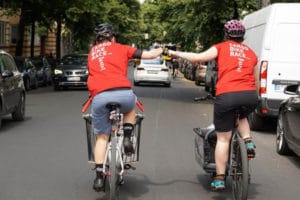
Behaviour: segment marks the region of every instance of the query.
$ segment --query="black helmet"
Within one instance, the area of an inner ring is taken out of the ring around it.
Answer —
[[[96,33],[96,40],[99,41],[107,40],[111,40],[112,38],[113,37],[117,35],[117,33],[112,25],[108,24],[104,24],[106,23],[102,24],[99,24],[94,30],[95,35]]]

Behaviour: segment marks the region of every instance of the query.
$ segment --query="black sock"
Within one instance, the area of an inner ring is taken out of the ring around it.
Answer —
[[[130,138],[133,130],[134,128],[133,124],[129,123],[124,123],[123,128],[124,133],[124,137],[126,137]]]

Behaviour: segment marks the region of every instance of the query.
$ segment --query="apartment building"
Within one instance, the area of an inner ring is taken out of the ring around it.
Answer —
[[[0,49],[4,50],[15,56],[16,46],[18,39],[18,33],[19,15],[7,16],[3,15],[3,11],[0,10]],[[45,55],[51,55],[55,56],[56,43],[55,28],[51,31],[47,31],[42,36],[35,32],[34,43],[34,56]],[[27,26],[25,29],[24,36],[23,49],[22,56],[26,57],[30,56],[31,32],[31,26]],[[38,27],[38,25],[35,26]]]

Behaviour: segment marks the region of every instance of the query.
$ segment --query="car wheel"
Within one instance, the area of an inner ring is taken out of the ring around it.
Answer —
[[[134,81],[134,86],[138,86],[140,84],[138,82]]]
[[[166,85],[165,83],[166,87],[170,87],[171,85],[171,83],[166,83]]]
[[[19,102],[19,103],[16,108],[14,112],[13,111],[12,116],[13,120],[19,121],[23,121],[25,118],[25,96],[22,92]]]
[[[30,89],[30,80],[29,79],[25,79],[24,82],[24,86],[26,91],[29,91]]]
[[[2,125],[2,118],[0,116],[0,129]]]
[[[55,91],[61,90],[60,89],[60,87],[58,85],[54,84],[54,87],[53,87]]]
[[[252,112],[248,117],[248,119],[251,130],[262,130],[264,126],[264,121],[265,121],[263,117],[260,116],[254,112]]]
[[[291,151],[288,146],[285,137],[285,132],[283,120],[283,114],[281,111],[278,116],[277,124],[276,137],[276,145],[277,153],[281,155],[290,155],[291,153]]]
[[[33,89],[37,89],[38,87],[38,80],[36,78],[34,81],[34,85],[32,87]]]

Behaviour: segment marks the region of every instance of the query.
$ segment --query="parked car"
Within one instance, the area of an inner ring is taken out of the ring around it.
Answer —
[[[70,55],[65,55],[61,60],[60,64],[54,69],[54,76],[53,80],[54,88],[55,90],[64,89],[71,87],[81,87],[86,88],[87,86],[87,79],[88,75],[87,62],[88,54],[68,54]]]
[[[13,57],[5,51],[1,50],[0,51],[0,107],[0,127],[1,125],[3,116],[10,114],[12,115],[12,119],[15,120],[20,121],[24,120],[25,116],[25,89],[23,80],[22,75],[18,69],[15,62]]]
[[[26,91],[31,90],[29,89],[34,89],[38,88],[38,81],[37,74],[37,70],[35,66],[29,58],[21,57],[15,57],[15,62],[19,71],[23,74],[22,75]]]
[[[217,66],[215,60],[214,60],[207,62],[207,65],[205,77],[205,91],[209,92],[212,96],[215,96],[216,90],[216,86],[218,74],[218,71]]]
[[[300,156],[300,99],[300,83],[294,85],[290,85],[285,88],[284,91],[285,94],[294,95],[287,99],[282,101],[279,108],[278,120],[277,121],[276,142],[277,152],[282,155],[288,155],[293,152],[299,156]]]
[[[207,63],[200,63],[196,66],[195,75],[195,84],[198,85],[205,84],[206,71],[207,67]]]
[[[148,60],[141,60],[140,64],[135,68],[134,73],[134,85],[138,85],[141,83],[159,83],[164,84],[169,87],[171,86],[171,69],[166,65],[166,61],[161,58],[157,58]]]
[[[35,57],[31,58],[32,63],[36,66],[37,72],[37,77],[39,86],[44,86],[51,85],[52,83],[52,75],[51,66],[47,59],[43,56],[37,56],[39,57]]]

